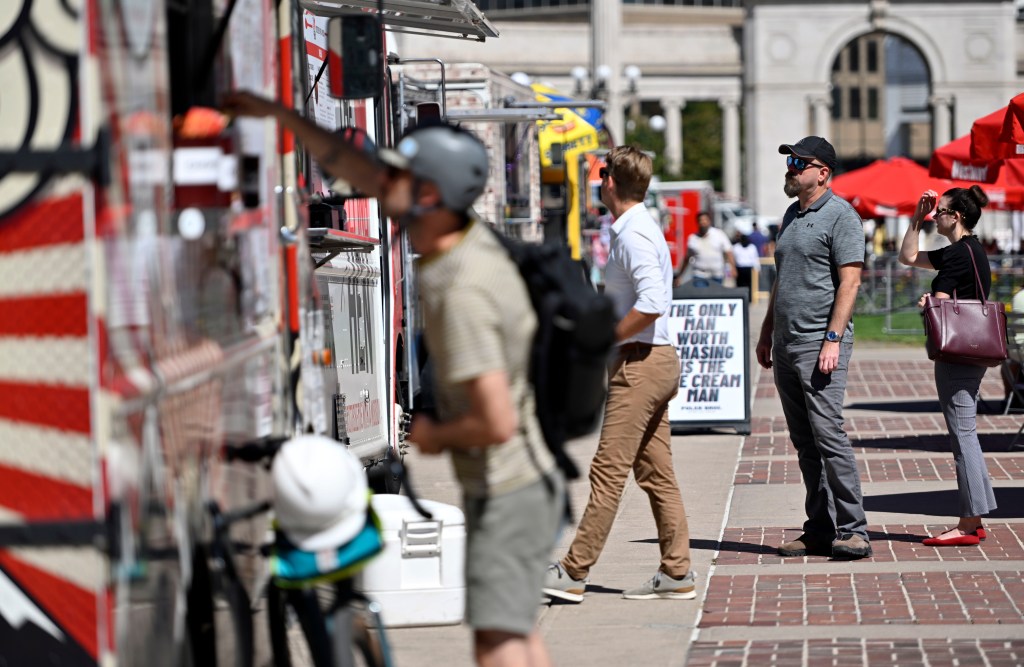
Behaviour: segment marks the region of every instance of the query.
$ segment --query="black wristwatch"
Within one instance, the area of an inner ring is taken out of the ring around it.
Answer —
[[[834,331],[828,330],[825,336],[825,340],[829,342],[839,342],[841,338],[839,334]]]

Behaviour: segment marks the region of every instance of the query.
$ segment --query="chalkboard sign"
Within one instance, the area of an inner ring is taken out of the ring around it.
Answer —
[[[678,395],[669,403],[669,418],[674,432],[722,427],[734,428],[738,433],[750,434],[750,356],[748,338],[749,297],[746,289],[714,288],[681,288],[676,290],[669,314],[669,334],[680,356],[681,368]]]

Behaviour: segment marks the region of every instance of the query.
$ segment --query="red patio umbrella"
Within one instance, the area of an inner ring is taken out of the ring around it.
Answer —
[[[971,141],[971,135],[965,135],[936,149],[932,155],[929,167],[929,173],[932,177],[949,179],[955,178],[983,183],[996,183],[1002,174],[1003,160],[997,160],[993,161],[972,159],[970,151]]]
[[[1004,143],[1017,144],[1024,144],[1024,92],[1012,98],[1007,108],[1003,123],[1002,133],[1000,138]]]
[[[989,161],[999,159],[1024,158],[1024,129],[1021,124],[1024,119],[1024,92],[1011,100],[1009,105],[975,120],[971,129],[970,152],[972,159]]]
[[[1024,200],[1024,160],[995,160],[989,161],[972,159],[970,153],[971,135],[965,135],[935,150],[930,161],[929,173],[933,178],[946,179],[958,179],[968,183],[949,183],[945,187],[969,187],[971,182],[980,183],[991,201],[990,205],[994,208],[1008,210],[1019,210]],[[934,188],[941,193],[942,189]]]
[[[864,167],[839,175],[832,179],[831,186],[834,192],[850,202],[862,217],[874,217],[890,215],[909,215],[913,213],[917,199],[923,191],[931,186],[927,170],[907,158],[895,157],[888,160],[878,160]]]
[[[862,217],[911,215],[922,192],[932,187],[933,180],[928,174],[928,170],[909,159],[901,157],[895,157],[887,160],[877,160],[862,168],[841,174],[832,179],[831,186],[834,192],[850,202]]]
[[[906,158],[895,157],[887,160],[878,160],[865,167],[835,177],[831,184],[833,191],[849,201],[863,217],[912,215],[922,193],[929,189],[942,193],[954,187],[969,188],[975,182],[930,177],[928,169]],[[1024,207],[1024,188],[1005,187],[994,184],[981,184],[990,199],[990,207],[998,209],[1018,209]]]
[[[970,155],[971,135],[965,135],[935,150],[931,159],[929,172],[932,177],[962,180],[993,184],[1005,188],[1024,187],[1024,160],[1013,159],[985,161],[972,159]]]

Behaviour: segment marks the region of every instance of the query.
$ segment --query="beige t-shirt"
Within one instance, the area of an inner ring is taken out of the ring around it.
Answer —
[[[704,278],[724,278],[726,262],[725,253],[732,252],[732,245],[723,231],[711,226],[703,237],[695,233],[690,235],[688,242],[688,252],[691,257],[691,264],[694,276]]]
[[[423,309],[425,340],[434,368],[439,418],[445,422],[466,413],[470,405],[462,384],[489,371],[504,369],[509,375],[513,403],[519,410],[519,429],[508,442],[480,449],[451,451],[454,469],[466,495],[476,497],[497,495],[511,492],[529,485],[554,468],[554,460],[544,441],[535,415],[534,392],[528,378],[529,355],[536,324],[536,317],[518,269],[484,223],[472,222],[456,246],[442,254],[422,259],[416,264],[419,293]]]

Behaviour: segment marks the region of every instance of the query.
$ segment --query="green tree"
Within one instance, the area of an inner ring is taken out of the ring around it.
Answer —
[[[665,138],[663,133],[651,129],[648,117],[639,117],[634,119],[636,124],[632,130],[626,130],[625,144],[634,145],[645,151],[654,152],[653,167],[653,174],[664,180],[672,180],[678,178],[677,174],[668,174],[666,170],[665,147]]]
[[[636,117],[634,129],[626,131],[626,142],[655,153],[653,173],[663,180],[711,180],[717,190],[722,190],[722,122],[721,111],[716,101],[701,102],[689,102],[682,113],[683,133],[683,162],[681,174],[668,171],[665,149],[665,134],[651,129],[648,116]]]
[[[682,113],[683,121],[683,160],[682,177],[686,180],[711,180],[716,190],[722,191],[722,120],[721,109],[716,101],[688,102]]]

